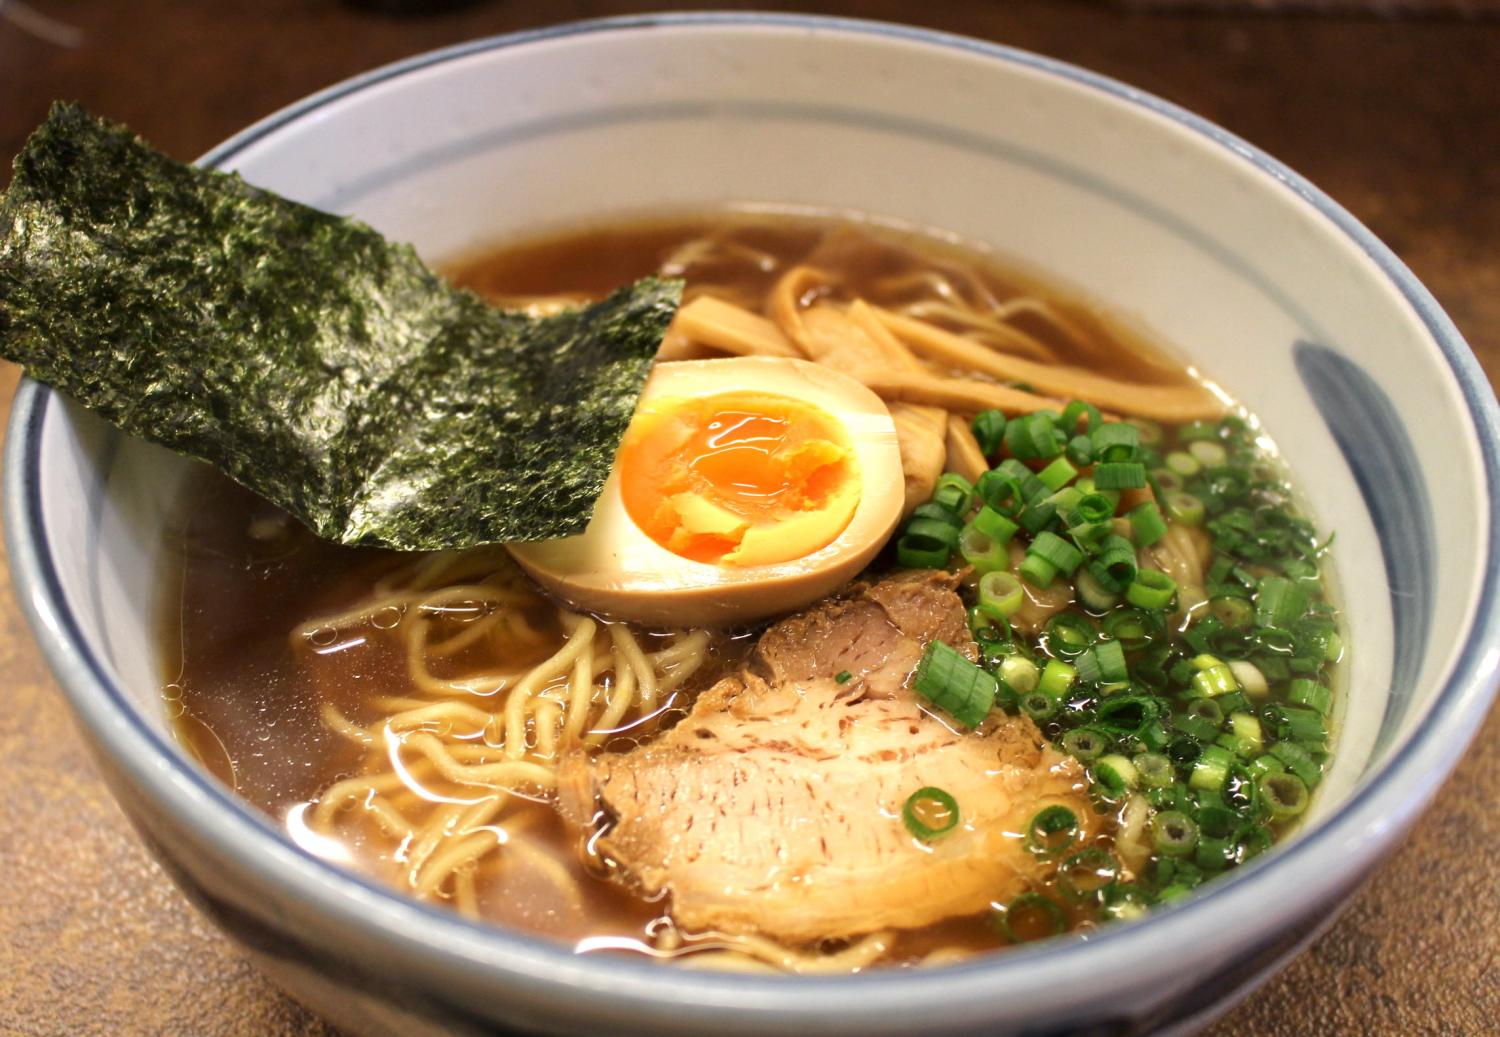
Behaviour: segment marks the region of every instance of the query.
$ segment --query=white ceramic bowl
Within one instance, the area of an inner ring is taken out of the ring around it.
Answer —
[[[954,967],[833,979],[726,977],[585,956],[418,904],[310,856],[189,762],[171,739],[158,690],[159,523],[186,466],[161,450],[122,437],[34,382],[18,394],[5,463],[6,521],[18,595],[118,797],[184,888],[285,988],[356,1033],[480,1033],[500,1025],[565,1033],[877,1035],[1183,1031],[1219,1012],[1310,939],[1408,826],[1451,768],[1490,702],[1496,662],[1496,400],[1456,330],[1402,264],[1338,206],[1276,161],[1188,113],[1122,85],[1064,65],[984,43],[888,25],[765,15],[690,15],[581,24],[473,43],[378,70],[303,101],[238,135],[203,160],[318,207],[356,214],[437,261],[513,235],[615,214],[752,203],[857,211],[953,232],[1116,305],[1182,351],[1259,414],[1298,474],[1319,524],[1338,530],[1337,557],[1353,650],[1336,762],[1299,837],[1183,903],[1081,940],[1067,938]]]

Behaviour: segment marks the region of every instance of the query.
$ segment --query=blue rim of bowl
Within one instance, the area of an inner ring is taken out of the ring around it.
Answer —
[[[673,1030],[714,1024],[725,1033],[775,1022],[871,1033],[983,1023],[1000,1006],[1053,1001],[1060,982],[1088,978],[1089,997],[1076,986],[1066,988],[1074,1004],[1117,996],[1140,1002],[1139,973],[1175,960],[1169,949],[1192,946],[1195,956],[1245,949],[1265,933],[1255,922],[1273,912],[1292,920],[1333,911],[1336,897],[1419,813],[1455,765],[1488,709],[1500,660],[1500,610],[1496,606],[1500,514],[1491,506],[1483,531],[1483,584],[1469,629],[1447,680],[1423,719],[1377,772],[1367,775],[1346,804],[1291,844],[1242,868],[1231,881],[1213,884],[1185,902],[1158,909],[1142,921],[1108,927],[1086,939],[1050,942],[955,966],[834,978],[723,976],[679,970],[665,987],[659,965],[576,955],[561,945],[463,919],[332,865],[298,847],[227,789],[191,765],[140,718],[80,632],[54,569],[40,501],[41,431],[52,390],[27,378],[18,391],[5,456],[5,518],[20,599],[46,656],[82,720],[111,751],[113,759],[219,852],[279,870],[279,887],[296,901],[428,968],[461,969],[473,979],[524,983],[528,1004],[561,1004],[589,992],[614,1011],[634,1010],[638,1021],[656,1015]],[[1450,318],[1402,262],[1344,209],[1296,173],[1248,143],[1182,108],[1109,78],[1039,55],[952,34],[865,20],[759,13],[704,12],[581,21],[479,40],[415,56],[337,84],[254,124],[202,157],[202,165],[218,166],[268,135],[341,98],[428,67],[495,50],[589,34],[658,28],[752,26],[873,36],[982,56],[1088,87],[1171,120],[1236,155],[1316,209],[1370,258],[1415,312],[1450,367],[1472,419],[1489,503],[1500,485],[1500,409],[1487,379]]]

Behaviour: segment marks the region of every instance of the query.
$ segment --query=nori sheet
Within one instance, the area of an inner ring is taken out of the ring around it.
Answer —
[[[58,104],[15,159],[13,183],[0,201],[0,354],[128,432],[209,462],[333,541],[415,550],[562,537],[583,531],[682,290],[679,282],[647,278],[589,307],[540,320],[496,309],[431,273],[409,246],[390,243],[363,223],[315,210],[246,184],[240,178],[181,164],[74,105]]]

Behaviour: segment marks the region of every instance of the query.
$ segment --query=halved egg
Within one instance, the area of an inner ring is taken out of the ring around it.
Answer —
[[[659,363],[653,370],[586,531],[577,537],[508,545],[519,564],[546,589],[578,609],[657,626],[718,625],[747,622],[799,608],[843,586],[870,562],[896,526],[903,505],[903,476],[895,429],[883,401],[856,380],[821,365],[795,359],[751,357]]]

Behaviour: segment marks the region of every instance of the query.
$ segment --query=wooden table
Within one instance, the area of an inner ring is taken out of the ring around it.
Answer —
[[[1094,3],[1027,0],[909,3],[877,1],[791,6],[918,23],[1024,47],[1114,75],[1182,104],[1259,144],[1318,183],[1395,249],[1446,306],[1492,376],[1500,375],[1500,23],[1257,16],[1144,15]],[[0,719],[0,1029],[4,1035],[329,1034],[333,1031],[274,990],[190,909],[144,852],[92,768],[10,594],[0,595],[0,670],[6,682]],[[172,154],[189,160],[240,127],[315,89],[378,64],[457,41],[563,20],[677,5],[588,2],[486,2],[434,17],[394,19],[327,0],[133,0],[118,3],[29,0],[82,32],[76,48],[42,43],[0,20],[0,158],[12,155],[55,98],[72,98],[128,124]],[[1211,1031],[1213,1035],[1494,1034],[1500,1026],[1500,736],[1500,711],[1492,715],[1430,812],[1329,934]],[[0,401],[7,410],[18,372],[8,367],[0,376]]]

